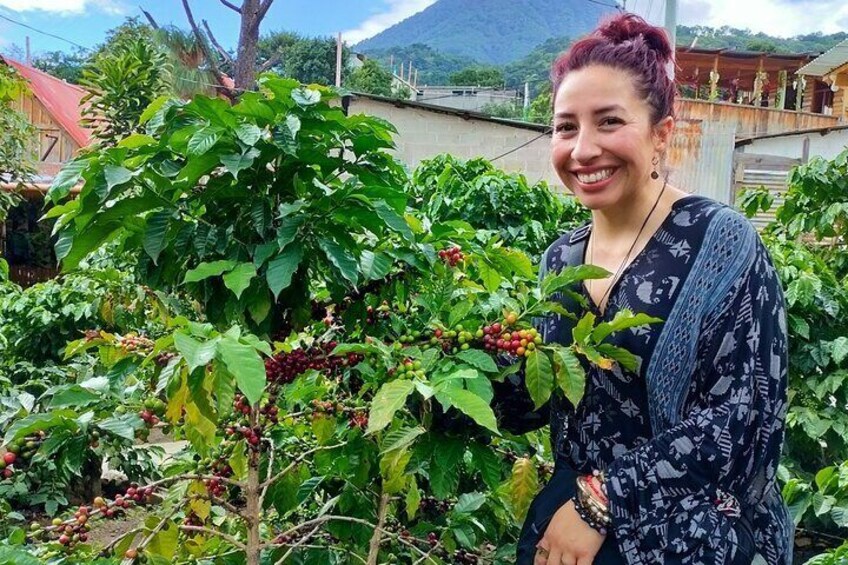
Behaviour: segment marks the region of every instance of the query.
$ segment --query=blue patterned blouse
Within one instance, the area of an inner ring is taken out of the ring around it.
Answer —
[[[615,365],[610,371],[587,365],[586,393],[576,409],[563,399],[554,400],[549,409],[552,436],[558,459],[581,472],[605,469],[615,536],[620,551],[629,565],[730,563],[735,555],[739,515],[750,525],[758,552],[771,565],[792,563],[793,525],[775,482],[784,433],[787,351],[784,302],[781,286],[767,253],[752,225],[737,212],[706,197],[690,196],[677,201],[668,217],[612,288],[606,311],[598,317],[607,320],[623,309],[650,314],[665,322],[613,334],[609,341],[641,357],[640,367],[634,374]],[[572,246],[585,244],[591,225],[561,236],[544,254],[544,271],[561,270]],[[509,410],[501,415],[521,431],[540,425],[539,414]],[[546,340],[570,343],[557,316],[540,323]]]

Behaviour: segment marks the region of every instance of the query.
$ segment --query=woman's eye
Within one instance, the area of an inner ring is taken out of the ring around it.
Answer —
[[[601,124],[603,126],[616,126],[621,124],[624,122],[620,118],[614,117],[607,117],[602,119]]]
[[[555,133],[567,133],[576,130],[575,124],[570,123],[560,123],[555,125]]]

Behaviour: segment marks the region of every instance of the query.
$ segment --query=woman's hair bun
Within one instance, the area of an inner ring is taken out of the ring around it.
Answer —
[[[636,40],[641,37],[650,49],[655,51],[659,59],[667,61],[672,59],[673,55],[672,47],[666,34],[662,28],[655,27],[636,14],[624,13],[613,17],[603,22],[596,31],[595,34],[606,39],[611,42],[618,44]]]

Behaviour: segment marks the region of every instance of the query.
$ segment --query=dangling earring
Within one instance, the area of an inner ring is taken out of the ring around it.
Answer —
[[[659,178],[659,174],[656,168],[659,163],[659,159],[656,155],[652,160],[652,164],[654,168],[650,175],[652,179],[656,180]]]

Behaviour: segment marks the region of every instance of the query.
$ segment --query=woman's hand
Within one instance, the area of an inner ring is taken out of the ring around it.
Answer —
[[[591,565],[594,558],[602,546],[606,536],[602,535],[583,521],[575,510],[573,501],[569,501],[558,510],[553,517],[538,545],[534,565]]]

